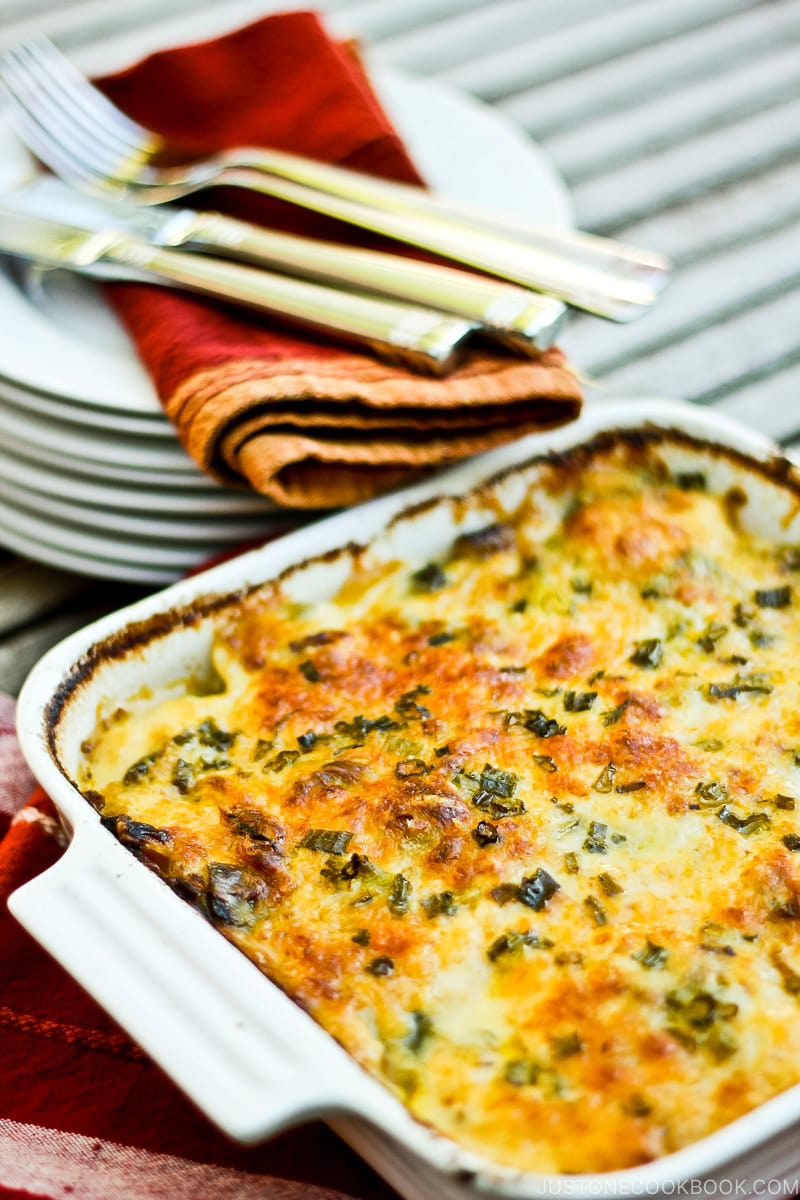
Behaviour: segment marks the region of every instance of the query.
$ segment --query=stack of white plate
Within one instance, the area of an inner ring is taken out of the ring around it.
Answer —
[[[298,521],[298,514],[278,509],[261,495],[220,487],[200,471],[182,448],[121,328],[92,284],[61,272],[42,273],[7,259],[0,268],[0,311],[4,328],[0,343],[0,543],[26,556],[87,574],[148,584],[168,583],[200,562],[238,544],[262,540]]]
[[[0,543],[22,555],[89,575],[149,584],[168,583],[201,562],[239,544],[262,541],[308,518],[309,514],[282,509],[252,492],[221,487],[200,472],[182,448],[125,333],[94,284],[60,271],[46,271],[0,256]],[[429,81],[411,80],[384,70],[377,77],[382,98],[427,180],[452,197],[556,225],[570,222],[570,204],[564,186],[541,151],[499,114]],[[0,191],[17,190],[36,168],[0,119]]]

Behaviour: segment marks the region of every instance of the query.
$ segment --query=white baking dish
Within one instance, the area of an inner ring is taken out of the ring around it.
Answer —
[[[214,598],[256,584],[319,554],[327,558],[293,573],[292,588],[312,594],[335,588],[349,569],[350,556],[327,553],[350,542],[374,540],[374,552],[418,560],[440,552],[453,536],[454,507],[447,500],[415,506],[438,496],[459,495],[479,481],[548,451],[566,449],[604,430],[644,425],[675,429],[768,463],[779,455],[774,445],[760,435],[706,409],[668,401],[626,401],[593,406],[568,428],[533,436],[461,465],[436,479],[325,520],[162,592],[74,634],[50,652],[31,674],[20,699],[19,726],[24,752],[40,782],[54,799],[72,839],[68,850],[54,867],[16,892],[9,903],[15,916],[137,1040],[210,1118],[234,1138],[250,1143],[312,1116],[323,1115],[404,1197],[455,1199],[480,1192],[517,1198],[556,1195],[788,1194],[800,1170],[800,1085],[703,1140],[643,1167],[600,1175],[562,1176],[523,1174],[479,1158],[417,1122],[399,1102],[213,928],[120,845],[71,783],[82,741],[94,726],[99,710],[123,702],[146,684],[160,695],[171,684],[202,672],[207,658]],[[742,515],[753,527],[800,541],[797,493],[782,496],[762,472],[748,472],[746,464],[712,456],[712,487],[727,487],[746,476],[751,498]],[[784,465],[784,475],[799,490],[800,474]],[[415,509],[383,532],[393,517],[411,504]],[[520,488],[512,475],[502,488]],[[192,605],[194,616],[179,613]]]

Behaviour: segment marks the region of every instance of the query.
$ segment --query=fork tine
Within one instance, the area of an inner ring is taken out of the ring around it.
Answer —
[[[112,123],[107,126],[103,110],[98,106],[97,113],[102,115],[102,120],[78,99],[79,94],[70,82],[62,83],[60,77],[54,75],[28,42],[7,51],[0,61],[0,70],[13,73],[19,91],[24,91],[30,108],[39,114],[43,125],[53,130],[53,135],[66,145],[71,145],[84,162],[97,165],[97,169],[107,169],[109,162],[129,157],[140,149],[140,143],[117,137]]]
[[[39,35],[19,44],[17,49],[25,51],[29,57],[49,78],[58,87],[63,98],[70,101],[74,112],[80,111],[92,121],[96,130],[133,152],[145,144],[158,141],[155,135],[125,115],[66,58],[49,39],[43,35]]]
[[[35,155],[56,174],[68,182],[86,188],[101,189],[101,180],[88,168],[77,159],[54,138],[51,131],[43,125],[29,106],[24,95],[17,88],[7,73],[3,73],[0,83],[0,91],[5,95],[10,122],[16,133]]]
[[[0,74],[17,107],[27,114],[26,128],[30,131],[32,121],[36,125],[37,152],[48,165],[61,174],[66,160],[72,164],[72,175],[77,171],[101,176],[114,175],[121,161],[132,158],[129,150],[103,144],[87,121],[77,121],[73,119],[68,103],[57,88],[53,90],[49,76],[33,63],[23,50],[8,50],[0,59]],[[53,160],[57,160],[61,165],[56,167]]]

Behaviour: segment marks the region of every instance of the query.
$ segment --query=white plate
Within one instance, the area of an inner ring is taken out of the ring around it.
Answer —
[[[46,520],[51,525],[67,522],[88,532],[110,533],[145,540],[149,543],[171,542],[191,553],[199,540],[208,544],[233,545],[274,533],[282,533],[300,523],[296,516],[271,512],[204,515],[174,513],[167,504],[161,511],[140,515],[135,512],[76,503],[70,498],[40,494],[0,476],[0,504],[6,501]],[[124,551],[124,543],[116,541]]]
[[[61,272],[48,273],[43,284],[37,272],[24,274],[0,258],[0,320],[4,333],[0,346],[0,375],[22,386],[107,411],[154,416],[161,412],[152,384],[134,354],[127,335],[92,283]],[[542,152],[501,114],[438,83],[412,79],[382,68],[375,72],[377,86],[389,113],[427,179],[436,188],[458,199],[546,223],[563,226],[571,221],[571,206],[566,189]],[[0,123],[0,185],[7,187],[29,174],[30,166],[7,127]]]
[[[114,434],[131,434],[135,436],[156,437],[174,442],[176,437],[175,430],[164,413],[145,415],[116,412],[109,414],[108,408],[101,409],[85,404],[77,404],[68,398],[52,396],[20,387],[0,376],[0,397],[28,412],[86,427],[108,429],[112,419]]]
[[[18,502],[0,497],[0,518],[6,528],[14,530],[20,537],[27,537],[38,543],[54,545],[74,555],[85,555],[89,558],[139,567],[154,567],[170,573],[170,578],[176,579],[185,571],[213,556],[220,547],[219,543],[198,538],[195,544],[163,544],[148,537],[138,538],[102,532],[61,518],[32,512]]]
[[[0,444],[9,454],[21,456],[46,469],[54,469],[58,474],[67,473],[78,475],[84,479],[128,483],[139,487],[178,488],[186,491],[211,492],[218,486],[192,463],[182,470],[151,468],[138,468],[99,459],[94,460],[68,455],[62,450],[35,445],[24,437],[16,437],[5,430],[0,439]]]
[[[162,471],[198,471],[197,467],[177,439],[163,442],[130,434],[120,437],[113,430],[113,417],[108,421],[106,429],[76,425],[25,410],[0,395],[0,434],[7,434],[24,443],[60,452],[67,458],[77,459],[93,464],[100,462],[141,469],[158,469]]]
[[[212,516],[276,513],[276,506],[268,499],[252,492],[242,492],[216,487],[202,475],[203,489],[187,489],[182,482],[177,487],[163,488],[152,485],[138,486],[121,482],[108,486],[80,474],[41,465],[17,452],[10,454],[0,448],[0,476],[28,492],[38,493],[44,498],[68,496],[71,502],[90,507],[94,511],[105,509],[136,512],[166,512],[173,516],[180,515],[186,519],[203,519]]]

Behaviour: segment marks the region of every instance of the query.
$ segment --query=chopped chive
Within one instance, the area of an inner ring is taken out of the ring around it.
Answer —
[[[602,716],[602,724],[607,727],[617,723],[631,703],[631,699],[627,698],[619,705],[613,709],[605,711]]]
[[[568,691],[564,697],[564,707],[565,711],[574,712],[581,712],[589,710],[592,706],[597,696],[597,692],[584,692]]]
[[[605,910],[598,900],[592,896],[587,896],[584,900],[584,904],[591,914],[597,926],[603,926],[607,924],[607,916]]]
[[[602,889],[607,896],[613,896],[621,894],[624,890],[614,877],[607,872],[603,872],[597,877]]]
[[[390,911],[396,916],[403,916],[408,910],[411,891],[411,885],[407,878],[401,874],[397,874],[394,878],[387,902]]]
[[[289,765],[300,759],[300,752],[295,750],[285,750],[280,752],[273,758],[265,762],[262,767],[262,771],[276,773],[280,773]]]
[[[613,781],[617,768],[613,762],[609,762],[605,767],[592,786],[595,791],[599,793],[610,793],[613,786]]]
[[[639,962],[644,968],[659,970],[663,969],[668,959],[668,951],[663,947],[648,940],[644,948],[633,955],[633,958]]]
[[[607,848],[606,836],[608,831],[608,825],[598,822],[592,821],[589,827],[588,835],[583,844],[583,849],[590,853],[607,853]]]
[[[776,587],[767,589],[759,589],[754,592],[754,600],[757,605],[762,608],[770,608],[779,609],[788,607],[791,603],[792,599],[792,591],[789,585]]]
[[[300,843],[300,848],[333,855],[340,855],[346,853],[354,834],[346,831],[337,831],[317,829],[312,829],[306,833]]]
[[[422,900],[421,905],[428,919],[433,919],[438,916],[452,916],[457,910],[454,893],[449,890],[430,896]]]
[[[501,836],[496,826],[488,821],[479,821],[472,833],[473,838],[481,848],[496,844],[501,840]]]
[[[552,757],[543,755],[534,755],[533,758],[534,763],[542,770],[548,773],[552,773],[557,772],[558,768]]]
[[[710,654],[714,652],[717,644],[728,632],[728,626],[721,624],[711,622],[698,639],[697,643],[706,653]]]
[[[417,758],[410,758],[397,763],[395,767],[395,773],[396,777],[401,779],[417,777],[427,774],[428,769],[424,761]]]
[[[413,591],[420,593],[430,593],[440,590],[446,586],[448,582],[446,574],[440,565],[434,562],[430,562],[412,574],[411,579]]]
[[[743,836],[748,837],[757,832],[769,829],[771,824],[769,816],[765,813],[752,813],[745,817],[740,817],[731,810],[730,806],[724,805],[717,815],[722,822],[737,831]]]
[[[674,478],[675,485],[680,489],[686,491],[705,491],[707,487],[707,479],[705,473],[698,471],[686,471],[675,473]]]
[[[554,1058],[560,1059],[571,1057],[580,1053],[583,1048],[583,1041],[577,1032],[572,1032],[566,1035],[553,1037],[551,1040]]]
[[[406,1046],[413,1054],[419,1054],[427,1040],[432,1036],[434,1030],[433,1021],[423,1012],[418,1010],[411,1013],[412,1029],[406,1040]]]
[[[373,959],[366,967],[366,971],[374,976],[379,977],[387,976],[392,974],[395,967],[394,961],[390,958],[385,956],[380,956]]]
[[[539,867],[533,875],[523,878],[518,890],[518,898],[520,902],[536,911],[541,911],[560,888],[560,886],[546,870]]]
[[[657,638],[636,641],[634,651],[628,660],[633,664],[645,668],[653,669],[659,666],[663,658],[663,646],[661,640]]]

